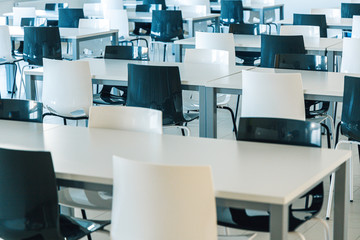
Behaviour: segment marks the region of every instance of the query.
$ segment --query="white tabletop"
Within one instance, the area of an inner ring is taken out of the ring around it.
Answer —
[[[338,52],[342,52],[343,50],[343,41],[342,41],[337,44],[332,46],[327,49],[329,51]]]
[[[42,125],[0,120],[0,132],[11,132],[12,138],[5,134],[0,134],[0,146],[21,148],[27,140],[31,145],[27,149],[51,151],[57,178],[69,180],[92,182],[112,185],[112,156],[115,155],[133,160],[175,165],[211,165],[214,179],[215,196],[219,198],[278,204],[288,204],[316,183],[321,181],[350,157],[351,151],[312,148],[270,144],[266,144],[213,139],[198,138],[120,131],[104,129],[92,129],[80,127],[60,126],[48,128],[45,124],[45,129],[41,131]]]
[[[35,11],[36,17],[46,18],[52,20],[56,20],[60,17],[58,17],[58,12],[54,11],[37,10]],[[6,12],[8,13],[4,13],[3,16],[10,18],[13,18],[14,14],[13,12]]]
[[[327,18],[327,22],[328,28],[337,29],[351,29],[352,27],[352,18]],[[281,25],[293,25],[293,19],[285,19],[283,20],[277,21],[274,23]]]
[[[99,29],[79,28],[59,28],[60,36],[63,39],[70,40],[79,40],[91,37],[93,37],[106,34],[113,34],[119,31],[117,30],[103,29]],[[24,36],[24,30],[22,27],[18,26],[9,26],[9,29],[11,37],[16,38],[23,38]]]
[[[139,21],[147,22],[151,22],[152,18],[152,13],[146,12],[128,12],[128,18],[130,22]],[[199,16],[194,13],[187,12],[183,12],[182,14],[183,20],[188,21],[192,21],[212,19],[213,18],[221,16],[218,14],[208,14],[201,16]]]
[[[250,1],[243,1],[243,6],[244,10],[260,10],[270,8],[276,8],[283,7],[284,5],[284,3],[278,2],[277,1],[273,3],[253,3]],[[210,5],[211,9],[220,11],[221,9],[221,3],[219,2],[211,2]]]
[[[127,65],[130,63],[145,65],[170,66],[178,66],[180,71],[181,83],[184,85],[204,86],[206,82],[240,72],[244,69],[248,69],[252,67],[242,66],[232,66],[232,67],[216,64],[204,64],[186,63],[164,62],[131,61],[129,60],[100,59],[83,59],[80,61],[88,61],[90,65],[90,69],[93,79],[104,80],[112,80],[115,85],[116,81],[127,82],[128,76]],[[40,76],[43,74],[43,68],[36,68],[38,69],[26,70],[25,74],[37,75]]]
[[[252,51],[261,51],[261,35],[244,35],[234,34],[235,46],[237,50]],[[318,38],[320,39],[305,38],[304,40],[305,48],[306,50],[311,51],[323,51],[327,49],[329,47],[337,44],[342,41],[340,40],[342,39],[330,38]],[[178,44],[186,46],[195,46],[195,38],[188,38],[186,39],[178,40],[173,43]]]
[[[271,68],[255,68],[250,71],[272,72],[281,73],[301,73],[303,84],[304,93],[309,99],[309,96],[319,96],[323,99],[327,97],[334,99],[341,100],[343,95],[344,81],[344,76],[349,74],[334,72],[309,71],[301,70],[275,69]],[[206,86],[209,87],[224,89],[242,89],[242,74],[238,73],[224,78],[208,82]],[[350,74],[353,76],[360,76],[360,75]]]

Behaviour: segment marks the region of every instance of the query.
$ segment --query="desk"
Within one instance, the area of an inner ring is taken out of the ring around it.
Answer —
[[[131,63],[149,65],[172,66],[178,66],[180,72],[182,88],[185,90],[192,90],[199,91],[200,99],[200,121],[199,126],[200,136],[206,136],[206,118],[205,114],[206,112],[204,108],[207,106],[205,99],[205,84],[210,81],[222,78],[240,72],[245,69],[254,68],[250,66],[233,66],[229,68],[228,66],[213,64],[174,63],[166,62],[151,62],[122,60],[102,59],[82,59],[85,61],[89,61],[90,65],[90,69],[94,84],[103,84],[119,86],[127,86],[127,64]],[[35,80],[42,80],[43,68],[36,68],[38,69],[25,70],[25,83],[26,99],[35,99]]]
[[[242,35],[234,34],[235,46],[235,50],[238,51],[261,52],[261,35]],[[339,39],[333,38],[321,38],[317,41],[305,38],[304,40],[305,48],[308,52],[310,54],[326,55],[326,50],[330,47],[339,43],[343,40]],[[180,40],[174,42],[175,46],[175,59],[178,63],[182,61],[182,53],[183,49],[190,48],[195,48],[195,38],[188,38]]]
[[[74,60],[80,58],[80,42],[96,39],[108,37],[112,37],[112,45],[118,45],[118,30],[99,29],[95,29],[65,28],[59,28],[61,41],[71,43],[72,45],[72,57]],[[9,29],[12,41],[22,41],[24,38],[24,31],[22,27],[16,26],[9,26]]]
[[[290,204],[320,182],[332,172],[336,170],[335,194],[334,239],[347,239],[348,188],[347,179],[349,165],[347,160],[352,156],[350,151],[282,145],[187,137],[112,130],[108,129],[92,129],[80,127],[60,126],[49,128],[42,130],[42,125],[37,123],[28,123],[0,120],[0,131],[8,133],[16,137],[9,139],[7,134],[0,134],[0,147],[22,148],[25,141],[34,143],[32,150],[44,150],[51,151],[55,170],[59,185],[86,188],[96,190],[112,190],[112,156],[114,155],[138,161],[175,165],[210,165],[212,169],[215,195],[218,205],[224,206],[255,209],[269,211],[271,215],[270,221],[271,238],[276,240],[287,239],[288,219],[288,208]]]
[[[58,20],[58,12],[54,11],[36,10],[35,9],[35,13],[36,17],[41,18],[45,18],[49,20]],[[3,15],[4,17],[5,15],[7,24],[11,23],[10,22],[10,19],[13,19],[14,13],[12,12],[7,12],[9,13],[4,13]]]
[[[327,25],[328,29],[335,29],[348,30],[352,30],[352,18],[331,18],[327,19]],[[286,20],[281,20],[274,23],[279,26],[284,25],[293,25],[293,19],[284,19]],[[278,29],[279,31],[279,28]]]
[[[188,24],[189,28],[188,33],[189,31],[189,36],[193,37],[195,36],[194,27],[195,23],[200,22],[205,22],[210,20],[214,20],[215,22],[215,32],[220,32],[220,22],[219,17],[220,19],[220,14],[209,14],[202,16],[197,16],[193,14],[184,12],[182,15],[184,23],[185,22]],[[128,12],[128,18],[129,22],[140,22],[151,23],[152,21],[152,13],[146,12]]]
[[[272,72],[283,73],[301,73],[303,84],[305,99],[312,100],[316,100],[336,102],[341,102],[342,100],[344,84],[344,78],[345,74],[341,73],[312,71],[290,70],[281,69],[261,68],[253,68],[252,71]],[[236,94],[242,95],[242,74],[238,73],[233,75],[209,82],[206,85],[206,94],[205,98],[207,104],[205,116],[206,122],[203,124],[206,126],[205,137],[216,138],[217,136],[217,126],[216,95],[217,93]]]

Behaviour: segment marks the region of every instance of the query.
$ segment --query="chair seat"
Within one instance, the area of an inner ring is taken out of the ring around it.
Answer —
[[[164,126],[173,125],[182,125],[184,123],[190,122],[198,118],[199,118],[199,113],[184,113],[183,116],[183,118],[176,122],[173,121],[173,119],[169,119],[165,117],[163,119],[163,124]]]
[[[110,224],[111,222],[110,220],[106,221],[91,221],[75,218],[68,216],[64,215],[60,215],[60,229],[63,236],[68,240],[74,240],[79,239],[97,230],[102,229],[106,226]]]
[[[306,118],[313,118],[319,115],[323,115],[326,114],[329,109],[329,107],[330,103],[328,102],[317,101],[311,100],[305,100],[305,104]],[[322,105],[321,109],[315,110],[310,110],[310,107],[320,103],[322,103]]]
[[[125,105],[126,101],[127,100],[123,98],[125,97],[120,96],[112,95],[114,94],[107,95],[101,94],[102,93],[98,94],[94,94],[93,97],[93,102],[94,104],[111,105]]]

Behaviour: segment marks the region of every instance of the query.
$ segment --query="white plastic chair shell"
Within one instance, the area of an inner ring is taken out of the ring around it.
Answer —
[[[110,29],[110,23],[108,19],[79,19],[79,28],[97,29]]]
[[[21,20],[21,18],[36,18],[36,12],[35,7],[13,7],[13,25],[16,26],[20,26]]]
[[[206,13],[209,14],[211,13],[210,5],[210,1],[208,0],[182,0],[178,1],[178,3],[180,7],[181,10],[181,6],[196,6],[201,5],[205,6]]]
[[[305,38],[320,38],[320,27],[318,26],[314,26],[296,25],[282,25],[280,29],[280,35],[301,35]]]
[[[129,23],[128,19],[127,12],[126,10],[118,9],[109,9],[105,18],[109,19],[110,23],[110,28],[113,29],[117,29],[119,30],[118,34],[119,38],[123,37],[124,38],[129,38]]]
[[[217,240],[217,232],[215,201],[211,170],[209,166],[168,166],[142,162],[133,161],[114,156],[113,159],[113,199],[111,239],[115,240],[126,239],[169,240],[168,239],[178,240],[182,239],[191,240]]]
[[[92,90],[92,80],[90,72],[89,63],[84,61],[64,61],[60,60],[44,59],[43,62],[44,69],[43,78],[43,86],[42,99],[44,107],[51,112],[66,117],[71,117],[88,116],[90,106],[92,106],[93,99]]]
[[[89,128],[104,128],[126,130],[130,131],[147,132],[162,134],[162,111],[152,109],[135,107],[115,106],[93,106],[90,108],[89,123]]]
[[[11,39],[9,31],[9,27],[5,25],[0,25],[0,43],[1,41],[0,48],[0,58],[2,58],[7,60],[11,60],[13,59],[12,54],[12,48]]]
[[[360,16],[356,15],[353,16],[352,29],[352,33],[351,37],[354,38],[360,38]]]
[[[229,61],[230,65],[235,65],[235,44],[234,37],[232,33],[216,33],[200,32],[196,32],[195,43],[195,48],[198,49],[211,49],[224,50],[229,52]]]
[[[343,41],[343,49],[341,67],[341,72],[346,73],[360,73],[360,63],[359,59],[360,49],[360,39],[358,38],[344,38]]]
[[[242,71],[242,98],[241,117],[259,117],[280,118],[300,120],[305,120],[305,113],[304,98],[301,75],[300,73],[289,74],[277,73],[267,73],[252,71]]]
[[[123,0],[101,0],[101,3],[103,10],[104,17],[107,18],[108,12],[109,10],[116,9],[124,9],[123,2]]]
[[[103,7],[101,3],[84,3],[83,6],[84,16],[90,18],[100,18],[104,16],[103,9]]]
[[[340,19],[341,17],[341,9],[339,8],[318,8],[314,9],[311,9],[311,14],[324,14],[326,16],[326,20],[328,21],[332,19]]]

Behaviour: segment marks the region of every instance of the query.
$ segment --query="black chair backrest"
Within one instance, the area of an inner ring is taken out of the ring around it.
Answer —
[[[135,10],[137,12],[149,12],[150,10],[151,5],[147,4],[141,4],[143,5],[138,4],[140,5],[136,5]]]
[[[59,9],[64,8],[68,8],[68,3],[57,3],[58,10]]]
[[[360,141],[360,127],[359,129],[360,121],[360,91],[359,93],[360,85],[360,78],[357,77],[345,76],[344,87],[343,98],[343,102],[341,122],[341,128],[342,134],[353,140]]]
[[[79,19],[84,18],[84,13],[82,8],[60,8],[59,11],[59,18],[58,25],[59,27],[68,28],[78,28],[79,23]]]
[[[259,25],[257,24],[239,23],[229,24],[229,33],[237,34],[252,35],[258,35],[260,34]]]
[[[153,5],[158,5],[160,4],[162,8],[160,9],[165,10],[166,10],[166,1],[164,0],[144,0],[143,3],[145,5],[150,5],[155,4]]]
[[[55,11],[56,9],[56,3],[45,3],[45,11]]]
[[[36,65],[43,66],[43,58],[58,59],[62,59],[61,46],[60,36],[58,27],[24,27],[24,47],[23,56],[25,61],[32,65]]]
[[[176,11],[158,10],[154,10],[152,13],[151,36],[156,41],[171,42],[173,38],[183,39],[184,37],[182,14],[181,11],[175,10]]]
[[[244,15],[243,11],[243,5],[241,0],[222,0],[221,3],[221,12],[220,21],[225,25],[231,24],[234,23],[244,23],[243,19]]]
[[[179,70],[178,66],[158,66],[144,65],[128,64],[128,88],[126,105],[161,110],[163,114],[163,124],[175,124],[184,122],[182,100],[182,93]]]
[[[114,59],[135,60],[143,60],[147,61],[149,60],[148,55],[148,48],[139,46],[107,46],[106,45],[104,58],[107,59]]]
[[[32,122],[37,122],[42,123],[43,103],[34,101],[30,100],[10,99],[0,99],[0,119],[12,120]]]
[[[326,17],[325,15],[307,14],[293,14],[293,24],[296,25],[302,25],[315,26],[319,26],[320,28],[320,37],[326,38],[327,36],[327,28]]]
[[[50,152],[38,152],[4,149],[0,147],[0,220],[0,238],[5,239],[51,239],[58,240],[63,239],[60,233],[59,220],[59,214],[57,192],[56,182],[52,160]]]
[[[296,54],[276,54],[275,59],[275,68],[292,69],[304,70],[323,71],[328,71],[327,62],[327,57],[325,56],[316,55]]]
[[[261,67],[268,67],[273,68],[275,65],[275,54],[292,53],[304,54],[306,53],[305,49],[303,36],[290,36],[270,35],[261,35]]]
[[[240,118],[238,131],[237,140],[271,143],[294,145],[302,146],[317,147],[321,147],[321,125],[317,123],[306,121],[287,119],[273,118]]]
[[[35,20],[35,18],[21,18],[20,25],[21,27],[28,26],[34,26]]]
[[[341,18],[353,18],[354,15],[360,15],[360,3],[341,3]]]

